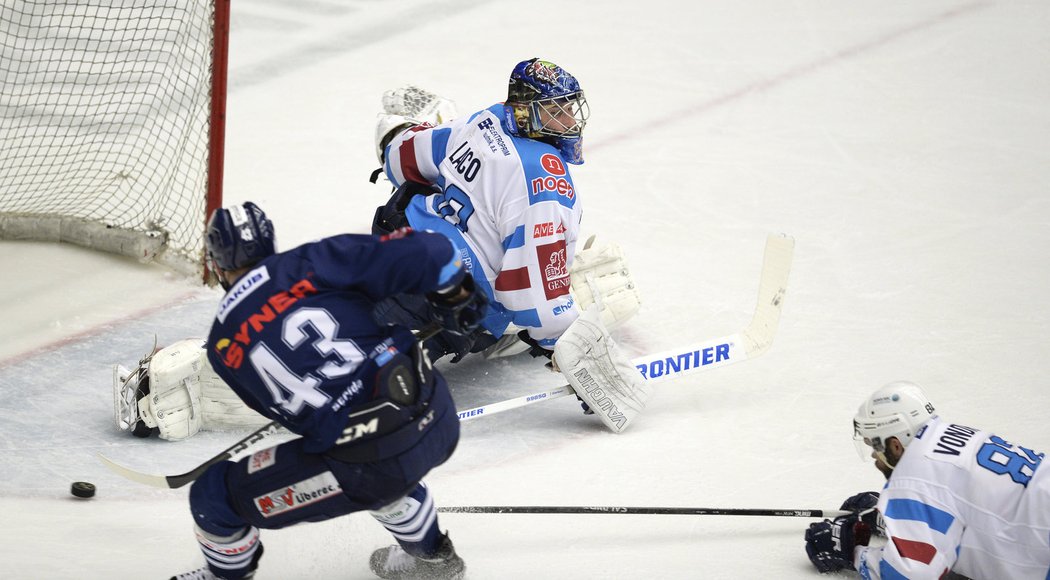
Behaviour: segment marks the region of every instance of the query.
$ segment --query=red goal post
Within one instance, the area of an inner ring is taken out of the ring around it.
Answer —
[[[162,263],[187,274],[203,277],[205,225],[212,208],[221,207],[229,19],[229,0],[22,0],[0,3],[0,193],[0,239],[61,241]]]

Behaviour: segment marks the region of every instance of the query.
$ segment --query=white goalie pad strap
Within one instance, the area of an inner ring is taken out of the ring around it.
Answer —
[[[643,411],[649,396],[648,386],[638,371],[622,353],[601,322],[601,316],[597,307],[592,306],[581,315],[557,341],[554,351],[554,357],[560,370],[576,393],[594,412],[610,430],[619,433],[626,429],[636,416]]]
[[[601,312],[602,321],[606,328],[612,329],[624,323],[639,311],[641,303],[640,295],[631,275],[622,251],[618,244],[610,243],[594,244],[595,236],[591,236],[587,241],[583,250],[576,254],[570,273],[571,289],[581,312],[588,309],[591,304],[597,304]]]
[[[261,427],[270,421],[246,405],[240,398],[214,371],[207,359],[203,348],[201,352],[202,362],[199,378],[201,397],[201,406],[203,414],[201,429],[210,430],[238,429],[252,427]]]
[[[148,364],[150,387],[149,395],[138,402],[141,419],[147,426],[158,428],[160,437],[167,440],[176,441],[188,438],[199,431],[202,423],[201,394],[199,376],[202,365],[203,341],[199,339],[187,339],[165,347],[151,357]]]

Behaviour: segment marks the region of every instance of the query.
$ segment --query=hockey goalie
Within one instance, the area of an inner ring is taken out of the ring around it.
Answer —
[[[491,236],[472,242],[480,248],[471,262],[491,289],[490,301],[506,307],[495,313],[491,324],[465,344],[447,344],[448,334],[432,337],[430,353],[454,354],[453,362],[468,354],[480,352],[488,359],[529,351],[534,356],[552,357],[551,368],[561,370],[582,401],[611,429],[621,432],[644,405],[644,381],[619,351],[608,332],[638,312],[641,301],[620,247],[614,243],[595,243],[594,235],[576,252],[579,217],[575,204],[564,205],[555,196],[528,202],[528,208],[505,216],[513,231],[530,232],[517,243],[514,264],[506,256],[508,241]],[[225,429],[251,426],[260,421],[216,377],[202,356],[192,357],[193,345],[178,343],[145,357],[136,370],[116,370],[114,381],[118,427],[144,437],[155,433],[167,440],[185,439],[202,429]],[[449,130],[456,117],[455,103],[416,86],[386,92],[376,127],[376,154],[391,173],[395,164],[403,174],[407,162],[385,159],[384,150],[400,150],[409,132],[416,138],[431,130]],[[536,134],[530,137],[507,133],[490,118],[492,134],[460,123],[454,126],[470,139],[499,139],[503,142],[528,142],[523,150],[535,153],[546,152],[547,166],[556,168],[556,175],[569,175],[552,144],[537,140],[565,139],[566,150],[579,154],[579,133]],[[419,225],[406,218],[407,205],[417,193],[402,200],[396,192],[388,203],[377,208],[374,233],[389,232],[406,225],[438,231],[459,239],[457,248],[469,247],[459,228],[448,228],[444,218],[428,214]],[[400,324],[419,330],[429,318],[395,301],[377,320],[384,324]],[[527,195],[526,183],[513,181],[513,188],[500,194],[518,199]],[[505,169],[508,175],[520,175],[526,162],[516,156]],[[516,92],[527,79],[512,77],[509,95],[525,98]],[[480,264],[480,256],[503,256],[497,266]],[[551,64],[543,62],[527,68],[540,71]],[[577,88],[562,97],[583,98]],[[512,310],[527,314],[518,319],[508,313]],[[539,244],[536,240],[547,242],[528,251],[527,244]],[[514,325],[523,320],[530,321],[527,328]],[[542,210],[542,220],[528,212]],[[507,268],[513,273],[503,277],[501,268]],[[568,273],[568,293],[563,284]],[[577,311],[582,314],[569,325]],[[469,215],[481,214],[476,207]]]
[[[640,298],[620,248],[614,243],[596,244],[593,235],[577,255],[570,273],[570,288],[583,313],[556,344],[551,367],[563,374],[584,403],[612,431],[621,432],[644,407],[648,392],[643,379],[618,349],[608,332],[637,313],[640,307]],[[218,431],[239,430],[260,427],[269,421],[245,405],[211,368],[206,357],[203,339],[191,338],[148,352],[133,369],[117,364],[113,368],[114,419],[118,428],[139,437],[157,436],[168,441],[184,440],[202,430]],[[503,340],[483,354],[487,359],[517,354],[529,349],[528,345],[509,332]]]

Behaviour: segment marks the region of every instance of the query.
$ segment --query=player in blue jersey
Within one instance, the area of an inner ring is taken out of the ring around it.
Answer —
[[[582,206],[568,166],[583,164],[582,136],[588,115],[587,101],[577,79],[560,67],[538,58],[519,62],[511,72],[507,101],[456,119],[453,103],[414,86],[387,92],[376,130],[377,152],[385,161],[385,171],[397,189],[387,204],[377,209],[373,233],[384,234],[405,226],[438,232],[452,241],[463,263],[490,304],[486,317],[473,333],[444,333],[426,342],[432,360],[451,354],[453,363],[469,352],[485,351],[486,358],[530,350],[534,356],[551,357],[556,343],[591,305],[598,307],[603,332],[623,323],[639,310],[641,300],[620,248],[614,243],[593,244],[593,237],[577,252]],[[115,420],[119,428],[144,437],[156,433],[165,440],[180,441],[204,429],[244,428],[262,419],[233,401],[195,346],[199,341],[188,340],[145,357],[133,372],[119,366],[114,375]],[[434,317],[433,307],[419,294],[401,293],[383,300],[376,310],[378,320],[419,330]],[[201,386],[184,397],[186,380]],[[576,360],[563,360],[561,369],[574,368]],[[627,358],[619,356],[615,364],[629,369]],[[163,397],[173,390],[180,396]],[[151,397],[141,396],[148,387]]]
[[[175,579],[251,578],[263,552],[258,530],[332,518],[366,510],[390,531],[399,544],[374,551],[369,566],[382,578],[461,578],[465,569],[447,534],[440,532],[434,502],[421,478],[450,457],[459,439],[459,423],[448,388],[409,328],[376,324],[371,311],[378,300],[399,293],[423,295],[435,317],[430,327],[460,334],[472,332],[484,315],[486,301],[445,236],[402,229],[381,238],[364,235],[335,236],[275,254],[273,225],[256,205],[249,203],[216,211],[210,219],[206,243],[210,265],[226,291],[205,345],[212,368],[250,408],[301,436],[240,460],[215,464],[190,489],[190,504],[206,566]]]
[[[1050,577],[1050,473],[1042,464],[1046,454],[1011,442],[988,431],[948,422],[936,415],[933,404],[919,387],[909,382],[893,382],[875,392],[861,405],[853,425],[858,448],[869,453],[888,480],[881,493],[867,492],[850,497],[841,508],[858,513],[810,525],[806,533],[806,551],[819,571],[858,570],[862,578],[883,580],[961,578],[1045,580]],[[872,530],[886,538],[884,545],[868,545]]]
[[[518,63],[510,75],[507,101],[451,120],[455,108],[446,100],[413,87],[386,96],[376,131],[377,147],[386,175],[397,190],[388,203],[377,210],[373,233],[387,232],[406,225],[436,231],[450,238],[492,305],[479,333],[470,338],[439,337],[434,350],[455,355],[454,360],[487,347],[513,328],[537,353],[549,356],[557,340],[579,316],[580,308],[570,287],[583,207],[569,168],[583,163],[582,138],[589,114],[586,97],[576,78],[554,63],[535,58]],[[626,319],[638,309],[638,296],[624,268],[608,268],[600,274],[607,327]],[[414,299],[398,300],[389,308],[392,319],[418,326],[426,319],[425,305]]]

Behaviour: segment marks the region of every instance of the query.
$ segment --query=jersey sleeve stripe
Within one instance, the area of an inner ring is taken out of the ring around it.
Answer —
[[[502,244],[505,251],[515,248],[523,247],[525,244],[525,230],[524,225],[519,225],[512,234],[504,239]]]
[[[531,287],[531,283],[527,266],[515,269],[501,271],[497,277],[495,283],[495,289],[499,291],[513,291],[526,289]]]
[[[926,523],[930,528],[943,534],[948,530],[953,523],[955,518],[951,514],[920,501],[907,499],[892,499],[888,501],[884,518],[916,521]]]
[[[882,560],[879,565],[879,571],[881,580],[909,580],[906,576],[902,574],[890,565],[886,560]]]
[[[413,137],[402,142],[399,147],[399,160],[402,173],[407,181],[425,184],[429,183],[420,173],[416,157],[415,146],[415,138]]]
[[[513,323],[518,326],[525,327],[542,327],[537,309],[528,309],[530,310],[514,311],[510,311]],[[543,345],[543,340],[539,342]]]
[[[447,152],[448,141],[451,135],[451,129],[445,128],[440,129],[436,129],[431,132],[431,149],[432,161],[435,168],[439,168]],[[437,170],[437,180],[436,184],[443,189],[445,188],[445,179],[441,172]]]
[[[936,546],[923,542],[894,537],[892,540],[897,550],[901,557],[921,562],[928,565],[937,554]]]

